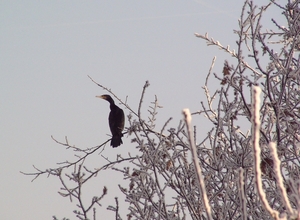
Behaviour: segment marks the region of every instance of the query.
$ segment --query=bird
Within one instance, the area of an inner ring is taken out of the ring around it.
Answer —
[[[95,97],[103,99],[109,102],[110,104],[110,111],[108,119],[109,123],[110,130],[112,135],[111,143],[110,144],[114,149],[122,144],[123,144],[122,139],[123,135],[122,132],[124,128],[125,120],[125,118],[123,110],[116,105],[115,105],[114,101],[111,97],[110,95],[104,94],[106,95],[97,96]]]

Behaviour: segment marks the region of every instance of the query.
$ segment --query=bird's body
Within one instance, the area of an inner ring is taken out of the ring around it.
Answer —
[[[122,139],[123,133],[122,135],[123,128],[124,130],[125,118],[124,113],[122,109],[115,105],[114,100],[108,95],[103,95],[101,96],[97,96],[95,97],[101,98],[108,101],[110,104],[110,111],[108,119],[109,121],[109,126],[111,131],[112,137],[111,142],[111,146],[114,148],[119,146],[123,143],[121,137]]]

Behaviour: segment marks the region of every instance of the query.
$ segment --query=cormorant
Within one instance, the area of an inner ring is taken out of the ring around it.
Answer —
[[[111,97],[110,95],[100,95],[102,96],[97,96],[95,97],[101,98],[109,102],[110,104],[110,110],[111,110],[108,118],[109,122],[109,126],[112,134],[111,145],[114,148],[119,146],[123,143],[121,137],[123,136],[122,131],[124,128],[125,118],[124,113],[122,109],[115,105],[114,101]]]

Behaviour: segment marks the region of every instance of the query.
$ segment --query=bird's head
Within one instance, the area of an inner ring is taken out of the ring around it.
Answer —
[[[104,94],[106,95],[97,96],[95,97],[100,98],[106,100],[111,103],[115,103],[114,102],[110,95]]]

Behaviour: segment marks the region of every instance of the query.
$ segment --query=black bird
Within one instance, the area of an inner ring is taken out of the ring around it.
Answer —
[[[124,113],[122,109],[115,105],[114,101],[111,97],[110,95],[100,95],[102,96],[97,96],[95,97],[101,98],[109,102],[110,104],[110,110],[111,110],[108,118],[109,122],[109,126],[112,134],[111,145],[114,148],[119,146],[123,143],[121,137],[123,136],[122,132],[124,128],[125,118]]]

